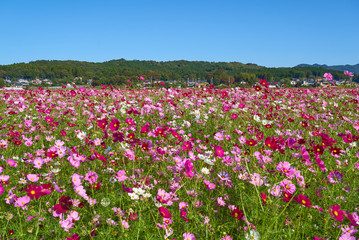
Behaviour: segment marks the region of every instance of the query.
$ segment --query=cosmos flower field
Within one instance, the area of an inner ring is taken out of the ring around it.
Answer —
[[[39,89],[16,91],[0,90],[0,209],[1,239],[228,239],[356,239],[359,221],[359,150],[357,145],[359,138],[359,89],[318,88],[308,89],[269,89],[262,83],[248,89],[239,88],[217,89],[213,86],[203,89],[119,89],[104,85],[102,89],[86,88]]]

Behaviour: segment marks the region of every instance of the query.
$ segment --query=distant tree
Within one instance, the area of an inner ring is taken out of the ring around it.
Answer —
[[[0,78],[0,88],[5,86],[5,82],[4,79]]]

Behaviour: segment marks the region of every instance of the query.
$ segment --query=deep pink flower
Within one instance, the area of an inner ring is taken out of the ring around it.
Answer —
[[[330,207],[330,213],[332,217],[338,221],[343,222],[343,221],[345,217],[345,212],[341,210],[340,209],[340,205],[332,205],[334,206]]]
[[[101,129],[105,129],[107,124],[108,124],[106,119],[105,118],[97,121],[98,125],[98,127],[103,128]]]
[[[183,209],[181,209],[180,212],[180,216],[187,222],[188,222],[188,218],[185,216],[187,216],[187,212]]]
[[[169,210],[163,207],[159,207],[158,209],[160,213],[160,215],[164,218],[171,218],[172,216],[170,212],[168,211]]]
[[[300,204],[301,204],[308,208],[311,208],[312,204],[310,201],[310,199],[304,195],[300,194],[299,195],[297,199],[296,197],[296,201]]]
[[[110,130],[114,132],[118,130],[119,128],[120,123],[118,119],[113,119],[109,125]]]
[[[214,147],[215,151],[215,155],[218,157],[224,157],[224,152],[223,148],[219,146],[216,146]]]
[[[37,200],[41,195],[41,187],[36,185],[37,184],[32,184],[34,185],[28,185],[28,187],[24,190],[26,191],[28,196],[32,199],[36,198]]]
[[[191,160],[187,160],[185,163],[185,172],[188,177],[193,178],[194,175],[193,170],[193,162],[192,164]]]

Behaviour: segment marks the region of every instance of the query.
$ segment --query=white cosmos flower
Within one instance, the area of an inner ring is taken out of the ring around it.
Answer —
[[[215,160],[210,160],[209,158],[205,158],[207,159],[204,159],[204,162],[210,165],[214,165]]]
[[[135,193],[128,193],[128,194],[132,200],[138,200],[139,198],[139,196]]]
[[[260,122],[260,117],[258,115],[254,115],[254,120],[258,122]]]
[[[143,194],[143,197],[148,198],[152,196],[150,193],[147,193]]]
[[[139,188],[133,188],[133,190],[132,188],[133,192],[139,195],[143,195],[145,192],[143,189]]]
[[[83,132],[78,133],[77,136],[80,140],[82,140],[86,137],[86,133],[82,131]]]
[[[209,175],[209,169],[205,167],[201,169],[201,171],[202,173],[207,175],[208,173]]]
[[[248,240],[258,240],[260,239],[260,235],[259,232],[256,231],[252,229],[248,234],[248,231],[245,235],[245,238]]]

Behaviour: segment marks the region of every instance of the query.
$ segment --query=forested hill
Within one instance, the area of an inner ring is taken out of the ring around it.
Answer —
[[[328,70],[323,68],[311,67],[277,68],[268,68],[252,64],[245,64],[238,62],[216,62],[194,61],[187,61],[186,60],[161,62],[118,59],[100,63],[77,61],[51,61],[43,60],[26,63],[20,63],[9,65],[0,65],[0,79],[12,79],[21,78],[28,79],[45,78],[53,80],[70,81],[77,77],[82,77],[82,79],[93,79],[95,84],[121,84],[127,81],[127,79],[135,79],[142,75],[145,79],[160,80],[180,80],[191,79],[212,80],[216,84],[227,81],[245,81],[251,83],[258,81],[260,78],[272,81],[277,81],[281,79],[304,78],[313,78],[322,77]],[[346,78],[342,71],[330,70],[335,79],[342,79]],[[356,74],[354,81],[358,76]]]
[[[359,64],[353,65],[336,65],[330,66],[323,64],[325,65],[315,64],[311,65],[307,64],[300,64],[295,67],[314,67],[328,69],[343,71],[347,70],[348,71],[358,74],[359,74]]]

